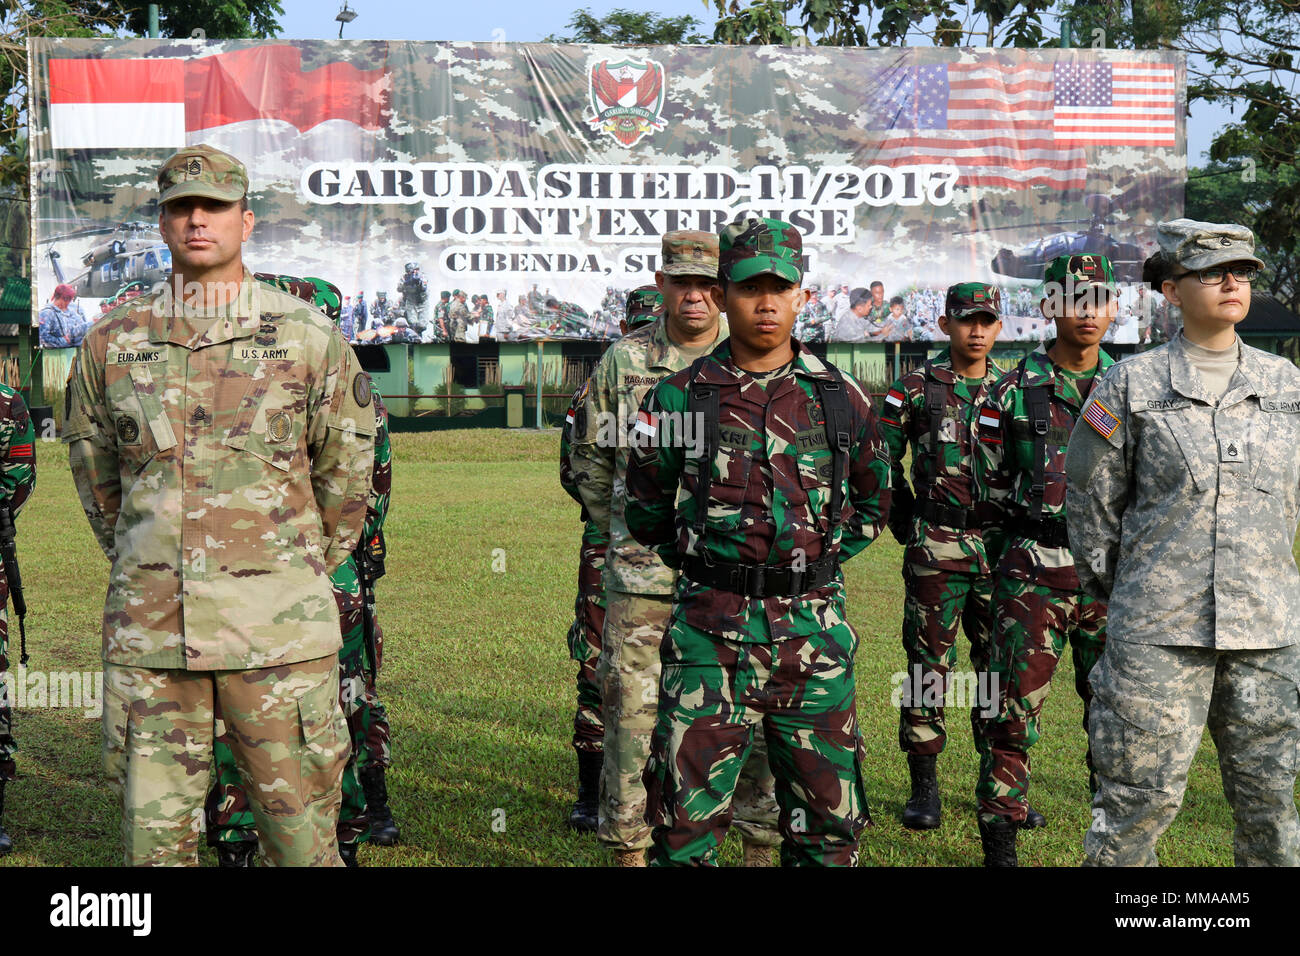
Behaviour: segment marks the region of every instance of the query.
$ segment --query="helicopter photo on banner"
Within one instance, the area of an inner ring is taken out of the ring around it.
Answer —
[[[754,214],[790,220],[804,235],[806,304],[794,333],[807,342],[943,342],[938,322],[948,284],[987,281],[1002,288],[1003,340],[1032,342],[1052,335],[1038,308],[1044,264],[1060,253],[1105,254],[1121,282],[1120,314],[1107,341],[1137,342],[1140,262],[1155,249],[1155,223],[1181,216],[1186,172],[1186,68],[1181,53],[1080,49],[881,49],[342,41],[225,41],[32,38],[31,127],[34,314],[52,317],[46,347],[67,347],[64,325],[85,325],[168,276],[172,263],[158,232],[154,171],[179,146],[206,142],[246,161],[256,225],[244,256],[254,271],[324,277],[343,291],[342,328],[353,341],[426,343],[616,338],[628,291],[654,280],[662,233],[677,229],[719,230],[738,216]]]

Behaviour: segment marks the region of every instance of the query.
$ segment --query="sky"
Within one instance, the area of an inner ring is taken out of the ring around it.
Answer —
[[[346,0],[358,17],[343,27],[344,39],[381,39],[536,42],[551,34],[562,34],[575,9],[586,8],[599,17],[618,7],[642,11],[648,7],[644,0],[473,0],[469,2],[398,0]],[[283,38],[318,39],[338,37],[340,25],[335,19],[344,0],[280,0],[285,13],[281,20]],[[1212,135],[1232,117],[1228,109],[1198,102],[1187,122],[1189,166],[1204,165]],[[693,15],[705,25],[699,31],[709,36],[717,17],[713,0],[654,0],[653,11],[664,16]]]

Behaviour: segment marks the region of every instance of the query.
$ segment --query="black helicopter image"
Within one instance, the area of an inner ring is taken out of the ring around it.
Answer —
[[[1052,233],[1016,248],[1000,248],[991,261],[991,269],[997,274],[1018,279],[1041,280],[1046,264],[1059,255],[1096,254],[1105,256],[1111,261],[1117,280],[1124,282],[1139,282],[1145,254],[1139,244],[1117,239],[1107,231],[1107,227],[1113,225],[1116,202],[1104,194],[1095,193],[1084,196],[1083,203],[1090,214],[1089,218],[1068,219],[1042,223],[1025,223],[957,231],[954,235],[980,234],[996,230],[1029,229],[1041,230],[1051,226],[1086,225],[1087,229]]]
[[[90,228],[52,237],[47,251],[57,282],[74,285],[80,298],[112,298],[128,283],[141,282],[150,286],[169,275],[172,268],[171,254],[155,225],[139,221],[130,221],[111,226]],[[54,244],[82,237],[100,235],[108,237],[94,245],[81,256],[80,265],[85,269],[68,278],[62,266],[60,253]]]

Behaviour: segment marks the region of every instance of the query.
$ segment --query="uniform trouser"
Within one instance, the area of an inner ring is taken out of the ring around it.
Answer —
[[[604,754],[597,839],[615,849],[645,849],[651,844],[651,828],[647,822],[646,788],[642,776],[649,758],[660,698],[660,647],[671,616],[671,595],[636,595],[609,590],[602,649],[597,672],[601,687],[605,721]],[[765,740],[756,732],[750,759],[743,764],[736,800],[736,826],[746,841],[775,846],[779,841],[773,776],[768,764]]]
[[[577,684],[577,705],[574,719],[572,744],[575,751],[600,753],[603,747],[604,727],[601,699],[601,688],[597,672],[606,612],[605,595],[601,581],[604,565],[605,544],[592,545],[584,541],[581,551],[575,617],[567,637],[570,658],[578,663]]]
[[[1090,678],[1095,693],[1089,733],[1100,787],[1093,799],[1093,821],[1083,841],[1088,864],[1123,866],[1157,865],[1155,844],[1181,808],[1188,772],[1207,724],[1217,749],[1223,787],[1234,817],[1234,859],[1237,866],[1295,866],[1300,864],[1300,828],[1294,794],[1300,738],[1300,645],[1264,650],[1217,651],[1213,649],[1135,644],[1112,638]]]
[[[991,678],[997,681],[1000,698],[998,717],[984,726],[989,749],[981,755],[980,775],[976,790],[979,819],[990,822],[1002,817],[1022,821],[1026,818],[1030,768],[1029,750],[1040,737],[1040,718],[1055,670],[1066,643],[1070,643],[1075,673],[1075,688],[1084,704],[1083,728],[1087,731],[1091,698],[1087,677],[1105,647],[1106,603],[1080,591],[1054,589],[999,575],[994,586],[996,625],[990,661]],[[1086,765],[1092,771],[1092,757],[1089,751]]]
[[[941,570],[908,563],[902,568],[906,592],[903,623],[903,644],[908,664],[906,686],[909,690],[947,687],[948,675],[957,661],[956,638],[959,622],[970,643],[970,659],[975,678],[974,690],[988,687],[988,671],[993,622],[991,602],[992,576]],[[925,700],[905,694],[900,709],[899,738],[901,750],[916,756],[942,753],[946,743],[944,705],[924,706]],[[976,750],[982,754],[986,749],[983,726],[996,702],[974,702],[969,713]]]
[[[675,618],[664,641],[659,713],[651,760],[646,771],[650,818],[655,824],[651,862],[655,865],[712,865],[732,817],[732,798],[760,728],[764,733],[775,784],[783,865],[856,865],[859,834],[869,820],[861,770],[863,751],[856,713],[853,662],[858,637],[845,622],[822,632],[775,642],[740,643],[709,635]]]
[[[335,594],[339,607],[344,642],[339,654],[339,704],[347,724],[349,752],[342,779],[341,801],[336,834],[339,843],[358,843],[370,840],[370,823],[365,793],[360,780],[360,770],[372,765],[387,768],[391,763],[389,723],[369,668],[365,650],[363,608],[359,597],[336,588]],[[205,804],[208,843],[250,841],[256,838],[255,820],[234,756],[228,732],[219,724],[214,749],[215,779]],[[382,631],[377,618],[374,623],[377,667],[382,663]]]
[[[215,724],[224,720],[267,861],[274,865],[341,865],[334,832],[340,804],[340,780],[347,756],[346,728],[337,701],[338,661],[333,656],[268,668],[233,671],[190,671],[105,664],[103,728],[107,782],[122,804],[122,833],[127,865],[195,865],[205,795],[208,790]]]
[[[12,734],[12,702],[9,692],[17,678],[7,679],[9,667],[7,637],[7,617],[0,607],[0,781],[14,780],[16,776],[16,766],[14,755],[19,748]]]

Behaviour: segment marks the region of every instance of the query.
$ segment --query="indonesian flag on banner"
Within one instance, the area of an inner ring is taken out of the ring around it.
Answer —
[[[367,131],[385,127],[390,75],[382,68],[363,70],[341,61],[304,71],[299,48],[276,44],[196,58],[104,59],[52,59],[49,64],[52,144],[55,149],[90,148],[180,148],[203,132],[252,121],[278,121],[303,134],[326,121],[341,120]]]

